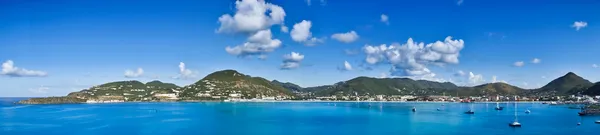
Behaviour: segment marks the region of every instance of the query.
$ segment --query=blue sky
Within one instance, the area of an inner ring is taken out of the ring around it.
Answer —
[[[116,0],[64,0],[60,1],[31,0],[27,1],[0,1],[0,61],[4,64],[0,76],[0,96],[58,96],[110,81],[131,80],[149,81],[158,80],[184,85],[190,84],[215,71],[227,69],[234,69],[246,74],[296,83],[302,86],[313,86],[330,84],[359,76],[382,77],[406,77],[439,81],[448,81],[468,86],[486,83],[503,81],[523,88],[536,88],[570,71],[574,72],[593,82],[600,81],[600,68],[592,65],[600,64],[600,60],[594,57],[600,49],[600,26],[595,24],[600,21],[600,2],[591,0],[548,0],[543,3],[517,0],[489,1],[461,0],[422,0],[416,1],[394,0],[371,1],[357,0],[313,0],[309,3],[305,0],[269,0],[265,1],[245,0],[237,3],[233,0],[214,0],[210,1],[186,0],[179,1],[149,0],[120,1]],[[410,37],[415,44],[407,43]],[[287,27],[287,31],[282,31],[282,26]],[[345,66],[346,60],[351,69]]]

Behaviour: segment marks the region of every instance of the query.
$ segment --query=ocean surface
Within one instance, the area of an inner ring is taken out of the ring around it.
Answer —
[[[256,103],[226,103],[214,102],[192,103],[135,103],[89,104],[35,105],[16,105],[12,103],[21,99],[17,98],[0,98],[0,135],[32,135],[36,134],[51,135],[201,135],[395,135],[510,135],[596,135],[600,134],[600,124],[595,124],[594,120],[600,120],[598,116],[586,117],[577,116],[578,109],[569,109],[567,105],[553,106],[537,103],[520,103],[517,110],[519,122],[524,125],[520,128],[512,128],[507,125],[514,120],[514,103],[500,103],[506,108],[501,111],[494,110],[496,103],[473,103],[474,115],[464,114],[472,105],[464,103],[395,103],[363,102],[278,102]],[[410,111],[413,106],[417,108],[417,112]],[[523,113],[527,109],[531,110],[530,114]],[[582,125],[577,126],[580,121]]]

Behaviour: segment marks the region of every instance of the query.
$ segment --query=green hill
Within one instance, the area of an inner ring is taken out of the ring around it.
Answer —
[[[594,85],[586,89],[581,93],[587,95],[591,95],[595,96],[600,95],[600,82],[596,82]]]
[[[544,95],[560,95],[575,94],[578,92],[582,91],[582,89],[585,89],[593,85],[593,83],[579,76],[572,72],[569,72],[569,73],[550,82],[546,85],[536,90],[538,92],[536,93],[541,93]]]
[[[281,96],[289,97],[293,96],[292,92],[283,87],[279,85],[275,85],[271,82],[263,78],[259,77],[254,77],[242,74],[234,70],[222,70],[210,74],[193,84],[184,87],[182,92],[179,96],[188,99],[195,99],[203,97],[224,96],[231,94],[241,94],[243,98],[249,99],[254,98],[268,97]]]
[[[298,85],[288,82],[282,82],[275,80],[274,79],[271,83],[275,84],[273,85],[278,85],[290,91],[295,92],[303,92],[304,88],[303,88]]]
[[[448,82],[443,83],[423,80],[414,80],[406,78],[378,78],[362,77],[358,77],[344,82],[340,82],[333,85],[327,86],[320,86],[321,90],[315,90],[317,95],[321,96],[336,95],[356,95],[354,94],[363,95],[436,95],[441,94],[449,90],[455,90],[459,88],[455,85]]]
[[[73,92],[68,94],[69,97],[77,97],[83,99],[95,99],[103,97],[114,96],[118,97],[121,96],[128,101],[139,101],[145,98],[152,98],[154,94],[160,94],[175,93],[175,89],[180,89],[180,87],[170,83],[163,83],[159,81],[155,81],[149,82],[145,84],[141,82],[137,81],[119,81],[115,82],[112,82],[91,87],[92,88],[85,89],[78,92]]]
[[[524,89],[504,83],[499,82],[497,83],[492,83],[484,84],[472,87],[461,87],[458,92],[459,96],[472,96],[493,95],[518,95],[522,94],[527,91],[524,90]]]

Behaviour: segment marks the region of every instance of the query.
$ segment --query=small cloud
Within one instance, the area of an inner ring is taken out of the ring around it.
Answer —
[[[138,68],[136,71],[130,70],[129,69],[125,71],[124,76],[127,78],[135,78],[139,77],[143,75],[144,71],[142,68]]]
[[[303,43],[308,46],[313,46],[319,43],[323,43],[325,39],[323,38],[316,38],[312,36],[312,32],[310,30],[312,26],[312,22],[307,20],[302,20],[301,22],[294,24],[290,33],[292,40],[298,42]]]
[[[337,33],[332,35],[331,38],[334,39],[335,39],[341,42],[346,43],[350,43],[356,41],[359,37],[359,35],[354,31],[349,31],[351,32],[343,33]]]
[[[338,68],[338,70],[345,71],[349,71],[353,69],[351,64],[347,61],[344,61],[344,66],[340,68]]]
[[[22,68],[20,68],[15,66],[13,61],[12,60],[8,60],[2,64],[2,69],[0,73],[0,75],[3,75],[11,77],[43,77],[47,76],[47,73],[43,71],[30,70]]]
[[[517,67],[521,67],[524,66],[524,62],[522,61],[518,61],[513,64],[513,65]]]
[[[495,83],[499,82],[503,83],[507,83],[507,81],[503,80],[497,80],[497,76],[493,75],[495,76],[492,76],[492,80],[491,83]]]
[[[287,26],[283,25],[281,27],[281,32],[286,33],[290,32],[289,31],[289,28]]]
[[[598,65],[596,64],[592,64],[593,69],[594,68],[598,68]]]
[[[281,69],[294,69],[300,67],[300,64],[303,59],[304,59],[304,55],[301,54],[296,52],[292,52],[289,54],[287,54],[283,56],[284,60],[283,59],[283,64],[281,65]]]
[[[583,21],[576,21],[576,23],[575,21],[571,27],[575,28],[577,32],[578,30],[579,32],[579,30],[588,26],[588,23]]]
[[[460,70],[459,70],[453,75],[456,76],[465,76],[466,74],[464,71]]]
[[[196,76],[197,72],[195,71],[189,70],[191,69],[187,69],[185,63],[181,62],[180,61],[179,68],[179,75],[175,77],[172,78],[177,79],[187,79],[196,78]]]
[[[544,76],[541,76],[542,79],[546,79],[548,77]]]
[[[536,64],[540,63],[541,61],[541,59],[535,58],[531,61],[531,63]]]
[[[33,88],[29,89],[30,92],[38,94],[45,94],[49,92],[47,91],[51,88],[47,87],[41,86],[37,88]]]
[[[463,5],[461,4],[465,1],[463,0],[458,0],[457,3],[458,6]]]
[[[386,24],[387,25],[389,25],[389,17],[387,15],[383,14],[380,16],[380,21]]]
[[[482,83],[486,80],[484,80],[482,75],[480,74],[474,74],[473,72],[469,72],[469,78],[468,76],[469,83],[473,85],[477,85]]]

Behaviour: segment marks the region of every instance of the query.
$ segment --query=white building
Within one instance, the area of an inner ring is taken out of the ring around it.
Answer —
[[[170,93],[166,94],[156,94],[153,96],[159,98],[174,99],[178,99],[176,94],[174,93]]]

